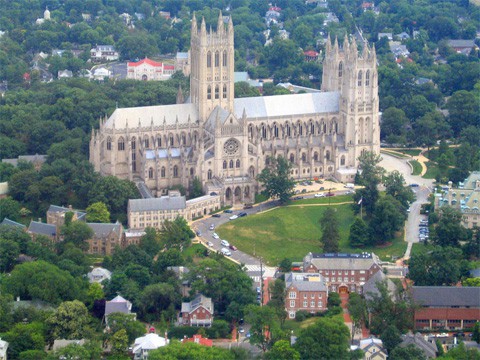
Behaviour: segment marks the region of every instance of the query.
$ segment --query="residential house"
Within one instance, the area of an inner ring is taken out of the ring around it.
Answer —
[[[146,232],[142,230],[129,229],[124,231],[124,235],[122,248],[124,248],[130,245],[139,245],[142,236],[146,234]]]
[[[119,53],[116,51],[114,46],[110,45],[97,45],[96,47],[90,50],[90,55],[91,59],[93,62],[97,62],[114,61],[119,59]]]
[[[46,213],[47,223],[51,224],[56,226],[59,233],[59,228],[65,224],[65,217],[66,213],[73,213],[71,221],[86,221],[86,212],[78,210],[73,209],[71,205],[68,205],[68,207],[59,206],[55,205],[50,205]]]
[[[386,360],[388,356],[386,351],[383,347],[383,343],[381,339],[371,337],[366,339],[361,339],[359,347],[364,353],[363,360]]]
[[[8,186],[8,182],[1,182],[0,185],[0,199],[5,198],[8,196],[8,192],[9,190]]]
[[[127,62],[127,79],[141,80],[146,81],[157,81],[166,80],[170,78],[175,71],[175,65],[168,65],[161,62],[157,62],[147,58],[146,58],[137,62]]]
[[[38,235],[42,235],[47,237],[51,239],[51,240],[55,242],[58,240],[59,234],[57,231],[57,227],[55,225],[44,223],[43,223],[40,218],[39,221],[31,221],[29,226],[27,230],[27,233],[31,235],[32,239],[32,240],[36,241],[35,240]]]
[[[447,42],[448,46],[452,47],[457,53],[461,53],[466,55],[470,54],[471,51],[477,47],[474,41],[474,40],[465,39],[462,39],[458,40],[447,40]]]
[[[188,338],[184,337],[184,338],[182,341],[182,343],[192,342],[201,345],[211,347],[213,346],[213,342],[211,339],[203,338],[202,335],[196,334],[198,335],[193,335],[193,337],[192,338]]]
[[[170,20],[171,18],[171,13],[166,11],[159,11],[159,13],[160,17],[165,18],[163,19]]]
[[[443,206],[450,206],[459,210],[462,214],[462,225],[467,228],[473,228],[480,225],[480,171],[473,171],[464,182],[462,188],[454,189],[450,181],[448,187],[444,187],[443,193],[435,193],[435,209],[439,209]]]
[[[328,24],[332,22],[339,23],[339,20],[337,16],[332,12],[329,12],[324,14],[325,16],[324,23],[323,21],[323,26],[327,26]]]
[[[91,254],[107,255],[111,255],[117,246],[121,247],[124,243],[123,238],[123,227],[121,223],[117,221],[116,223],[86,223],[93,231],[93,238],[86,240],[89,245],[88,253]]]
[[[374,8],[374,3],[368,2],[363,2],[361,5],[361,7],[364,12],[368,11],[372,11]]]
[[[160,228],[165,220],[174,220],[178,217],[182,217],[189,221],[195,218],[203,216],[221,208],[219,195],[207,195],[188,200],[177,192],[170,191],[168,196],[162,196],[158,198],[138,199],[130,199],[128,203],[128,224],[131,229],[142,229],[149,227]],[[164,150],[158,150],[160,153]],[[165,150],[167,152],[170,150]]]
[[[57,75],[58,79],[71,78],[73,77],[73,72],[70,70],[67,69],[63,70],[59,70]]]
[[[9,343],[5,341],[0,339],[0,360],[7,360],[7,352],[9,344]]]
[[[309,253],[304,257],[303,266],[303,271],[306,272],[320,273],[325,279],[329,291],[339,292],[340,294],[352,292],[363,293],[363,286],[376,272],[381,271],[380,260],[374,253],[364,253],[359,254],[339,253]]]
[[[167,345],[170,341],[165,338],[161,337],[154,333],[149,333],[142,337],[136,338],[134,343],[132,347],[132,352],[134,356],[134,360],[147,360],[149,352],[151,351]]]
[[[415,327],[420,330],[440,329],[459,330],[472,328],[476,322],[480,321],[480,287],[431,286],[413,286],[411,291],[414,302],[420,306],[415,312],[414,317]]]
[[[94,80],[103,81],[106,79],[104,78],[109,78],[111,75],[111,71],[103,67],[99,67],[93,71],[93,78]]]
[[[136,314],[131,312],[132,307],[132,303],[129,301],[123,298],[123,297],[119,295],[110,301],[106,301],[105,306],[105,314],[104,316],[105,322],[108,326],[108,318],[110,314],[114,313],[133,314],[136,318]]]
[[[402,33],[396,34],[393,36],[397,38],[401,41],[404,41],[410,39],[410,35],[409,34],[405,32],[400,32]]]
[[[378,33],[378,40],[379,40],[384,37],[385,37],[390,41],[394,40],[393,39],[393,34],[391,33]]]
[[[206,297],[201,294],[197,294],[193,300],[189,302],[182,302],[181,311],[179,315],[179,324],[185,326],[194,326],[209,327],[212,325],[214,316],[214,307],[211,298]]]
[[[263,81],[261,81],[257,79],[251,79],[248,73],[249,72],[234,72],[234,83],[241,82],[246,82],[250,85],[249,86],[257,88],[261,93],[263,90]]]
[[[406,347],[411,344],[422,351],[426,358],[429,359],[436,358],[436,354],[438,350],[435,341],[429,341],[427,337],[419,333],[414,334],[410,332],[402,336],[402,342],[398,346],[402,347]]]
[[[319,53],[313,50],[309,50],[304,52],[304,57],[305,61],[310,62],[314,62],[318,61],[319,55]]]
[[[264,264],[260,265],[261,264],[257,265],[245,265],[245,270],[247,274],[253,281],[253,285],[256,287],[260,287],[261,285],[261,279],[266,280],[272,278],[274,278],[276,273],[276,269],[275,267],[271,267]]]
[[[188,297],[191,289],[190,283],[188,280],[184,279],[185,275],[189,273],[189,269],[187,267],[181,266],[169,266],[168,265],[167,270],[172,271],[181,282],[181,292],[183,297]]]
[[[24,225],[9,219],[6,217],[5,217],[0,224],[0,226],[10,226],[18,228],[22,230],[26,230],[26,226]]]
[[[286,300],[285,302],[286,310],[290,319],[295,318],[297,311],[302,310],[314,313],[327,310],[328,290],[324,277],[319,273],[308,272],[302,273],[297,273],[291,272],[285,275]]]
[[[410,54],[406,46],[407,45],[402,45],[400,42],[396,41],[390,41],[389,44],[390,49],[396,58],[403,57],[408,57]]]
[[[87,275],[88,278],[90,283],[102,283],[103,281],[111,279],[111,277],[112,273],[108,270],[104,268],[100,267],[95,267]]]

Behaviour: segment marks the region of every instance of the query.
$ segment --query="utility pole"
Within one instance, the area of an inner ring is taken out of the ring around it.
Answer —
[[[263,266],[262,259],[260,256],[260,306],[263,306],[263,292]]]

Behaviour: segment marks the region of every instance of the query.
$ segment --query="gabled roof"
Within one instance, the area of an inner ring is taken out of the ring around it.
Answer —
[[[143,350],[153,350],[163,346],[167,345],[169,341],[164,338],[159,336],[159,335],[152,333],[151,333],[139,338],[135,338],[135,342],[133,346],[133,353],[135,354],[140,352]]]
[[[207,310],[212,314],[213,314],[213,303],[211,299],[201,294],[197,294],[195,298],[190,302],[183,302],[182,304],[181,311],[182,313],[186,312],[190,313],[194,311],[199,307],[203,307]]]
[[[52,224],[48,224],[40,222],[32,221],[31,222],[27,231],[34,234],[45,235],[50,237],[54,237],[57,235],[56,232],[56,226]]]
[[[368,270],[374,265],[379,263],[378,257],[372,253],[353,254],[343,253],[308,253],[304,259],[304,267],[313,264],[318,270]]]
[[[415,302],[422,306],[435,307],[453,307],[451,306],[465,307],[480,308],[480,287],[466,287],[444,286],[412,286],[412,295]]]
[[[112,273],[108,270],[104,268],[98,267],[92,269],[92,271],[87,274],[87,278],[88,277],[90,282],[101,282],[107,279],[110,279]]]
[[[86,216],[86,212],[74,209],[67,207],[60,206],[54,205],[50,205],[47,211],[48,212],[56,212],[63,213],[72,212],[76,214],[78,220],[85,221]]]
[[[1,223],[0,224],[1,225],[17,227],[22,229],[26,229],[26,226],[22,224],[16,222],[5,217]]]
[[[419,333],[413,334],[410,331],[408,334],[402,335],[402,341],[398,346],[405,347],[412,344],[421,350],[427,357],[431,358],[435,358],[438,350],[436,344],[430,342],[425,339],[423,335]]]
[[[383,271],[377,271],[363,286],[363,291],[366,299],[372,299],[372,297],[376,295],[380,295],[378,288],[378,283],[385,281],[387,282],[387,287],[389,294],[392,299],[394,298],[396,289],[395,284],[391,280],[387,278]]]
[[[118,312],[126,314],[130,314],[131,313],[132,303],[125,299],[119,295],[110,301],[107,301],[105,305],[105,315],[108,315],[112,313]]]
[[[295,273],[291,272],[285,275],[285,285],[287,289],[292,286],[301,291],[327,291],[327,287],[324,279],[321,274],[307,273]]]
[[[88,226],[93,230],[94,234],[94,238],[104,238],[113,232],[117,233],[118,235],[121,233],[122,229],[122,225],[117,220],[117,223],[87,223]]]
[[[162,67],[163,64],[161,62],[157,62],[147,58],[145,58],[137,62],[128,62],[128,66],[131,67],[135,67],[145,64],[155,67]]]

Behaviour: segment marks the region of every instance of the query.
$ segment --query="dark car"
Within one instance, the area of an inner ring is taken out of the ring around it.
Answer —
[[[301,200],[305,198],[302,196],[295,196],[297,197],[293,197],[292,200]]]
[[[211,192],[210,195],[211,196],[216,196],[219,194],[215,192]]]
[[[329,192],[325,195],[328,197],[335,196],[335,193]]]
[[[214,214],[213,213],[212,217],[218,218],[222,216],[219,214]]]
[[[229,248],[234,251],[237,251],[237,247],[231,244],[230,244]]]
[[[233,213],[233,210],[229,209],[225,210],[224,209],[224,213]]]
[[[246,209],[254,208],[253,207],[253,205],[251,204],[245,204],[243,208]]]
[[[240,212],[238,215],[238,217],[242,217],[247,216],[247,213],[245,212]]]
[[[201,236],[201,232],[197,230],[196,232],[195,232],[197,236]]]

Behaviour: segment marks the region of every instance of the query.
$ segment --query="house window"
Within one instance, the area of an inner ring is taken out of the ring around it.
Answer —
[[[290,292],[289,293],[289,299],[296,299],[296,292],[292,292],[294,291]]]
[[[339,65],[338,72],[338,76],[341,77],[342,77],[343,73],[343,62],[340,62]]]
[[[310,303],[310,307],[315,307],[315,302],[313,299]]]
[[[125,149],[125,145],[123,137],[121,137],[118,141],[118,151],[124,151]]]
[[[210,170],[208,170],[207,176],[209,180],[212,179],[212,171]]]
[[[290,307],[293,308],[295,307],[295,300],[290,300]]]
[[[318,301],[318,306],[319,308],[323,307],[323,301]]]
[[[219,61],[220,55],[219,57],[219,53],[218,50],[215,54],[215,67],[218,67],[219,65]]]
[[[230,160],[229,164],[229,168],[233,168],[234,167],[234,163],[233,160]]]

